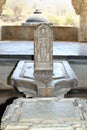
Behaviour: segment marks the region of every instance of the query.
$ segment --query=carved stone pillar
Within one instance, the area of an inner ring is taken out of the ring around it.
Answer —
[[[87,0],[72,0],[72,4],[77,14],[80,15],[80,26],[78,30],[78,40],[82,42],[83,40],[83,42],[87,42]]]
[[[0,16],[2,12],[2,6],[5,4],[6,0],[0,0]]]

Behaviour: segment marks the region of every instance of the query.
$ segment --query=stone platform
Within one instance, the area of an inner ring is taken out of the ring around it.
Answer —
[[[45,75],[45,80],[43,74],[42,75],[42,80],[39,76],[39,78],[36,78],[34,75],[34,62],[28,61],[20,61],[18,64],[11,77],[11,85],[15,87],[21,92],[23,92],[26,96],[27,97],[36,97],[40,96],[38,97],[53,96],[51,97],[56,96],[64,96],[64,94],[65,94],[73,87],[77,85],[77,78],[67,61],[60,61],[60,60],[56,62],[53,62],[53,74],[52,78],[47,79]]]
[[[10,59],[8,60],[13,59],[11,60],[15,59],[13,60],[17,59],[17,61],[23,59],[21,60],[28,59],[26,60],[30,59],[30,61],[33,57],[34,53],[34,41],[0,41],[0,59]],[[74,58],[75,59],[86,59],[87,57],[87,43],[73,42],[62,42],[54,41],[53,44],[53,58],[57,58],[55,59],[59,58],[72,59]]]
[[[4,114],[2,119],[1,130],[87,130],[87,100],[79,99],[80,98],[74,99],[76,98],[68,99],[50,98],[36,98],[30,99],[20,98],[16,100],[9,106],[8,106]]]

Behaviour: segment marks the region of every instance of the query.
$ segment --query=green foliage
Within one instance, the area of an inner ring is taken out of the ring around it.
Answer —
[[[47,16],[50,22],[55,23],[53,24],[61,25],[62,23],[62,18],[61,20],[60,16],[54,15],[50,15],[48,14]]]
[[[71,11],[72,12],[67,12],[65,15],[65,25],[69,25],[78,26],[79,24],[79,18],[75,13]]]

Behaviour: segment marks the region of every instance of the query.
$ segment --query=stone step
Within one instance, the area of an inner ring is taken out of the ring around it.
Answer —
[[[2,130],[86,130],[87,128],[87,100],[84,100],[79,98],[75,98],[69,99],[70,98],[65,99],[55,98],[34,98],[30,99],[22,98],[18,98],[20,99],[16,99],[10,106],[8,106],[3,116],[1,126]]]

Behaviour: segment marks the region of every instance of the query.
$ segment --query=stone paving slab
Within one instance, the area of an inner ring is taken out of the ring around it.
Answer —
[[[20,98],[16,100],[9,106],[8,106],[3,116],[1,126],[2,130],[87,130],[87,100],[85,100],[77,98],[68,99],[50,98],[36,98],[30,99]]]

